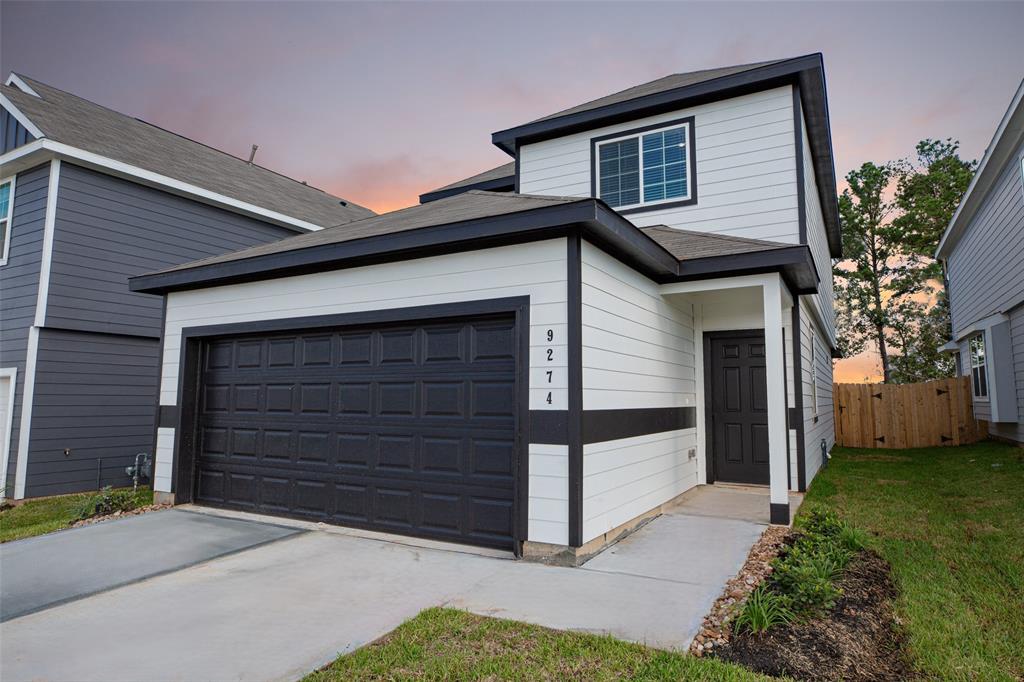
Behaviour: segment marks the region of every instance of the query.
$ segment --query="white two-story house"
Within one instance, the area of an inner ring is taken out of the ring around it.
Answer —
[[[421,205],[134,278],[132,289],[167,297],[155,484],[162,499],[255,511],[581,560],[696,485],[761,485],[771,494],[764,521],[789,522],[791,491],[803,491],[822,466],[833,441],[831,356],[835,345],[831,262],[840,255],[840,232],[822,56],[810,56],[668,76],[492,135],[492,142],[513,157],[511,163],[423,195]]]

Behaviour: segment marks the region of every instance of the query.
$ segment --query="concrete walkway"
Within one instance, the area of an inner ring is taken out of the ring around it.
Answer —
[[[552,627],[598,632],[663,648],[685,649],[727,578],[736,573],[763,527],[760,523],[690,514],[685,504],[661,516],[579,569],[548,567],[433,543],[364,537],[340,528],[307,532],[0,623],[0,677],[6,682],[29,680],[292,680],[381,636],[425,608],[441,604]],[[159,550],[159,537],[145,538]]]

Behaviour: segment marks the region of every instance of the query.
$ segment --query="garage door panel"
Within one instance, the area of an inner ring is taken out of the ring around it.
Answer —
[[[213,341],[204,345],[196,501],[299,517],[508,548],[512,538],[516,415],[515,332],[512,319],[488,319],[312,333],[282,333]]]

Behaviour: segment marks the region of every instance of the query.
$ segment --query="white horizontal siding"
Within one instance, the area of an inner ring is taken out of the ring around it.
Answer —
[[[520,192],[566,196],[591,196],[591,138],[691,116],[695,116],[696,176],[698,200],[694,205],[629,214],[629,220],[640,226],[662,224],[681,228],[796,243],[799,238],[799,221],[793,112],[791,87],[787,86],[587,131],[523,146],[520,150]]]
[[[823,464],[820,443],[824,438],[827,452],[831,450],[835,443],[835,437],[833,403],[833,365],[827,340],[812,316],[811,303],[804,297],[801,301],[801,359],[803,399],[803,414],[805,434],[805,464],[807,473],[806,482],[808,486]],[[816,345],[815,356],[817,371],[818,400],[816,413],[813,392],[813,376],[811,358],[811,345]]]
[[[810,144],[805,125],[801,126],[803,138],[803,164],[804,172],[807,242],[812,254],[819,279],[819,290],[815,297],[816,304],[826,327],[826,339],[833,340],[835,336],[834,293],[832,271],[832,262],[823,215],[810,148]]]
[[[585,410],[695,406],[695,385],[692,305],[686,304],[681,307],[673,304],[660,295],[658,285],[592,245],[584,242],[582,252],[582,270],[583,406]]]
[[[529,478],[528,537],[531,541],[564,545],[568,545],[568,447],[564,445],[529,444]]]
[[[658,285],[587,242],[582,245],[583,405],[585,410],[681,407],[696,405],[696,384],[692,304],[673,304],[660,295]],[[695,447],[696,428],[584,445],[583,514],[583,539],[584,543],[672,499],[697,483],[697,459],[689,459],[688,450]]]
[[[182,328],[368,311],[519,296],[530,296],[530,409],[567,410],[566,343],[566,240],[553,240],[377,265],[172,293],[168,296],[160,399],[161,405],[176,405]],[[568,486],[563,474],[560,484],[539,464],[535,467],[533,457],[567,458],[564,446],[557,452],[531,445],[530,510],[531,541],[567,543],[567,517],[552,503],[555,490],[565,500]],[[173,429],[160,429],[157,452],[157,490],[169,490],[173,451]],[[553,369],[552,384],[546,384],[546,370]],[[553,361],[547,362],[546,349],[553,349]],[[548,344],[547,331],[551,330],[555,339]],[[550,390],[553,403],[545,401]]]
[[[697,484],[697,459],[689,457],[689,451],[696,448],[696,430],[692,428],[592,444],[584,445],[583,518],[583,542],[588,541],[629,521],[681,494]]]

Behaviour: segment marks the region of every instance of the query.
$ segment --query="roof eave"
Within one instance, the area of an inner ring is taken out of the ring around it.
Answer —
[[[657,243],[600,201],[593,199],[582,199],[575,202],[487,218],[468,220],[244,259],[138,276],[129,280],[130,290],[153,294],[164,294],[173,291],[208,287],[387,262],[557,237],[578,229],[591,241],[612,251],[620,258],[654,279],[662,281],[677,275],[677,260]]]
[[[819,52],[759,67],[752,70],[559,117],[525,124],[493,133],[492,143],[513,156],[521,145],[698,105],[705,102],[733,97],[787,84],[798,86],[802,94],[813,163],[826,225],[830,256],[841,257],[842,249],[834,163],[823,60]]]
[[[992,138],[968,188],[941,238],[935,253],[937,259],[946,259],[955,247],[989,191],[1012,156],[1014,151],[1024,138],[1024,81],[1022,81],[1001,120]]]
[[[720,99],[725,95],[734,96],[734,92],[741,90],[754,91],[768,87],[775,81],[792,82],[793,78],[803,70],[821,64],[821,55],[807,55],[707,81],[644,96],[554,118],[528,123],[492,133],[492,143],[507,152],[514,154],[516,142],[527,143],[611,124],[618,122],[693,105],[703,99]]]
[[[780,272],[793,294],[801,295],[817,293],[819,280],[812,254],[806,244],[761,251],[754,251],[682,260],[679,265],[679,274],[671,281],[687,281],[712,279],[770,272]]]
[[[468,184],[431,191],[419,195],[420,204],[428,203],[434,201],[467,192],[471,190],[498,191],[510,191],[514,190],[515,184],[515,174]]]

